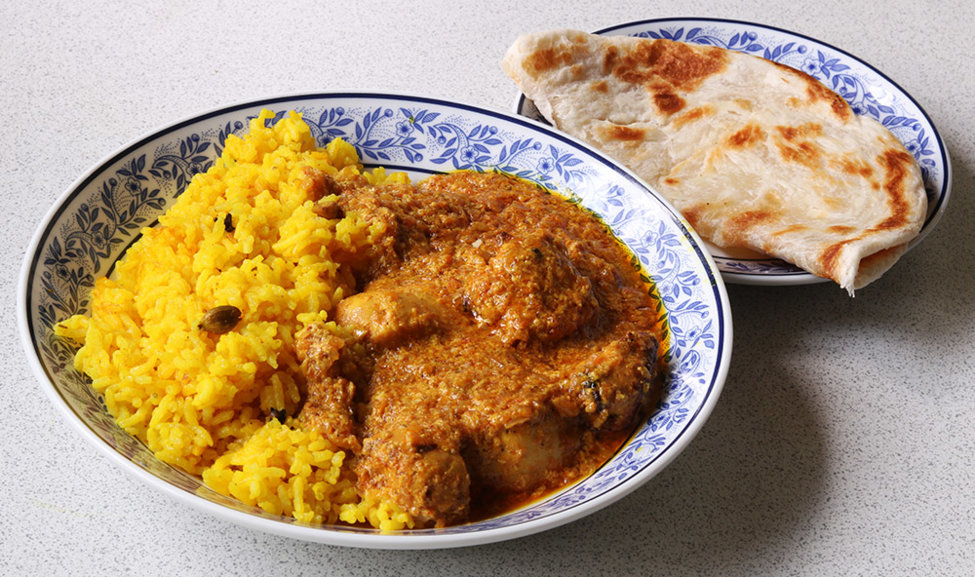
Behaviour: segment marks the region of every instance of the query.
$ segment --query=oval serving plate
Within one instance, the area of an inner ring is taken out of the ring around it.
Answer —
[[[934,228],[943,214],[949,197],[951,180],[949,155],[943,140],[928,116],[913,98],[876,68],[837,48],[803,35],[777,28],[743,21],[705,18],[667,18],[636,21],[597,30],[596,34],[659,38],[720,47],[756,55],[803,71],[818,79],[843,97],[856,113],[877,119],[897,137],[916,158],[921,168],[928,200],[928,212],[920,234],[909,244],[912,249]],[[801,285],[827,281],[781,260],[746,250],[729,250],[716,247],[705,241],[703,245],[711,254],[725,281],[735,284],[770,285]],[[531,101],[519,92],[515,102],[515,113],[547,123]]]
[[[725,380],[730,359],[732,328],[725,287],[709,256],[670,205],[652,193],[632,173],[583,144],[529,119],[435,99],[399,95],[334,93],[283,96],[222,108],[170,125],[128,145],[92,169],[69,188],[41,222],[25,258],[18,291],[18,320],[29,361],[47,394],[75,428],[123,470],[159,490],[208,513],[258,530],[310,541],[349,546],[400,549],[453,547],[504,540],[559,526],[612,503],[653,477],[687,446],[710,414]],[[144,226],[150,226],[196,174],[206,170],[218,156],[229,133],[241,133],[263,107],[282,114],[291,109],[301,112],[321,146],[338,136],[355,145],[364,164],[408,172],[415,177],[459,169],[502,170],[553,188],[597,212],[635,253],[656,282],[669,323],[672,344],[663,398],[656,410],[611,460],[589,477],[539,501],[499,517],[455,527],[383,534],[375,530],[350,527],[304,525],[241,503],[208,489],[201,480],[161,462],[138,440],[121,431],[84,378],[72,369],[73,345],[52,335],[52,326],[69,315],[89,310],[88,294],[95,278],[107,273]]]

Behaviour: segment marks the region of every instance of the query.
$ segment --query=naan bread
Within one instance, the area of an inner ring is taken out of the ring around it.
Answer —
[[[766,253],[834,281],[851,293],[878,278],[906,251],[907,243],[919,233],[927,208],[921,173],[913,157],[890,131],[874,120],[856,115],[842,98],[809,75],[765,59],[725,49],[664,40],[594,35],[577,31],[563,30],[522,36],[508,49],[501,66],[545,117],[558,128],[598,147],[636,172],[675,206],[704,239],[720,247],[741,247]]]

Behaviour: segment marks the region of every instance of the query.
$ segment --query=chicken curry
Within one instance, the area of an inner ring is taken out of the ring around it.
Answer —
[[[353,454],[359,493],[395,502],[411,514],[419,526],[447,526],[493,515],[586,476],[608,459],[656,401],[659,391],[660,320],[656,302],[632,255],[596,217],[567,200],[529,183],[501,174],[463,171],[429,177],[418,184],[369,185],[361,176],[337,182],[323,173],[314,174],[318,211],[330,217],[353,213],[370,223],[377,237],[365,254],[345,255],[360,291],[341,300],[330,317],[338,326],[310,325],[298,335],[296,345],[307,382],[306,398],[299,419]]]

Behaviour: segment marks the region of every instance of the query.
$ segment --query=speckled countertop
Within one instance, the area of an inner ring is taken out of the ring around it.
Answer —
[[[36,1],[0,3],[0,98],[5,120],[0,136],[0,224],[2,313],[0,317],[0,456],[0,575],[661,575],[972,575],[975,570],[975,374],[975,84],[972,73],[974,7],[969,1],[932,3],[892,0],[885,3],[748,1],[572,2],[355,2],[347,3],[121,2]],[[622,22],[670,16],[709,16],[752,21],[793,30],[840,47],[882,70],[920,102],[941,132],[953,159],[954,185],[947,212],[937,229],[882,279],[851,298],[831,284],[776,289],[729,285],[735,328],[734,355],[725,391],[706,426],[687,450],[661,474],[623,500],[580,521],[528,538],[471,548],[413,552],[361,550],[310,544],[258,533],[200,513],[129,478],[74,432],[47,399],[26,363],[15,320],[15,291],[24,251],[43,214],[74,180],[106,155],[161,125],[233,102],[307,90],[376,90],[440,96],[507,111],[516,91],[497,66],[501,54],[518,32],[562,27],[594,30]]]

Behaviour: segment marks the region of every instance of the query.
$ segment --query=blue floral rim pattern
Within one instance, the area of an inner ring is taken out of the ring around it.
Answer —
[[[877,119],[894,134],[916,158],[921,169],[928,198],[928,213],[920,235],[910,245],[915,246],[934,228],[944,212],[950,191],[951,178],[948,154],[942,139],[928,116],[912,97],[878,70],[844,51],[806,36],[778,28],[748,22],[707,18],[665,18],[626,23],[598,30],[595,34],[620,35],[671,40],[719,47],[755,55],[803,71],[824,83],[845,99],[856,113]],[[712,255],[726,282],[745,284],[805,284],[824,281],[780,259],[729,257],[715,251]],[[514,107],[517,113],[539,121],[546,121],[530,101],[520,94]]]
[[[692,438],[709,413],[721,389],[730,359],[731,323],[722,280],[694,235],[667,203],[646,189],[632,174],[581,143],[524,118],[433,99],[383,94],[309,94],[268,99],[217,110],[167,127],[124,148],[91,171],[65,193],[40,228],[25,260],[19,293],[25,346],[45,389],[75,424],[104,451],[137,477],[162,482],[192,504],[220,505],[229,516],[271,531],[317,541],[360,546],[428,547],[498,540],[560,524],[616,499],[651,477]],[[74,345],[52,335],[54,323],[89,308],[88,295],[95,279],[109,272],[126,248],[171,204],[196,174],[207,170],[219,155],[229,134],[241,134],[263,107],[276,111],[272,124],[290,109],[300,111],[321,146],[337,137],[353,143],[365,164],[420,175],[461,169],[498,170],[537,182],[595,211],[631,249],[658,288],[660,309],[666,317],[671,340],[664,396],[655,412],[610,462],[588,478],[544,500],[495,519],[439,530],[409,531],[389,537],[367,529],[303,526],[215,493],[196,478],[161,462],[140,442],[119,429],[86,379],[72,368]]]

